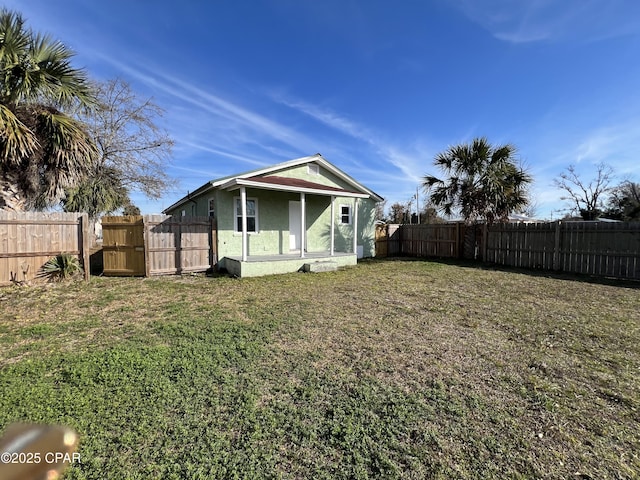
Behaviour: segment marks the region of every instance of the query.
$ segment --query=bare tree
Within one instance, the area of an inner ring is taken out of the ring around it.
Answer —
[[[604,205],[604,200],[608,193],[612,190],[611,183],[614,178],[614,173],[613,168],[603,163],[599,163],[596,168],[596,177],[587,182],[580,177],[574,165],[570,165],[565,172],[561,173],[558,178],[553,181],[554,185],[567,193],[561,199],[569,202],[573,211],[580,214],[584,220],[595,220],[602,212]]]
[[[539,202],[531,197],[530,198],[528,205],[524,207],[517,212],[515,212],[530,218],[534,218],[537,217],[539,209]]]
[[[390,223],[399,224],[408,223],[408,216],[409,212],[406,205],[396,202],[390,206],[389,217]]]
[[[163,114],[163,110],[150,99],[140,99],[132,90],[128,83],[120,79],[94,84],[95,95],[98,99],[98,106],[92,109],[78,109],[76,115],[87,127],[88,133],[98,147],[97,170],[102,171],[109,170],[117,173],[120,183],[129,192],[138,190],[150,198],[157,199],[169,188],[174,186],[174,181],[170,179],[166,172],[166,168],[170,160],[174,142],[165,131],[158,126],[157,122]]]
[[[375,208],[374,219],[377,221],[381,221],[386,222],[385,215],[386,204],[386,200],[382,200],[384,201],[378,202],[376,203]]]
[[[420,223],[423,224],[444,223],[446,220],[438,215],[438,211],[437,208],[429,203],[426,203],[421,210],[420,215]]]
[[[630,180],[626,180],[621,183],[612,189],[606,214],[611,218],[627,221],[635,221],[640,220],[640,184]]]

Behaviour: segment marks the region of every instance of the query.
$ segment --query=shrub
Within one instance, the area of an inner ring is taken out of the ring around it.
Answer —
[[[70,278],[84,272],[77,257],[67,253],[61,253],[50,259],[43,265],[39,276],[48,278],[51,281],[59,281]]]

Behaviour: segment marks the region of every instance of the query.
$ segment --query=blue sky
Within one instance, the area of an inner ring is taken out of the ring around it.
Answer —
[[[3,6],[22,12],[31,28],[53,34],[77,52],[75,65],[85,67],[94,79],[124,78],[141,96],[152,97],[166,112],[162,121],[177,143],[169,173],[180,185],[157,202],[133,195],[144,214],[158,212],[208,180],[320,152],[325,158],[387,199],[388,203],[410,201],[425,174],[437,174],[432,157],[449,146],[485,135],[492,143],[512,143],[536,180],[532,192],[539,218],[557,218],[566,205],[551,181],[572,163],[586,179],[592,178],[596,162],[608,162],[620,177],[640,181],[640,3],[636,0],[322,0],[154,1],[9,0]]]

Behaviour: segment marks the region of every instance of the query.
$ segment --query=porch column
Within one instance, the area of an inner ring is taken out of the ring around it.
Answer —
[[[301,224],[300,230],[300,258],[304,258],[305,247],[306,241],[306,202],[305,193],[301,192],[300,195]]]
[[[357,234],[358,212],[358,198],[354,198],[354,202],[353,223],[353,251],[356,255],[357,257]]]
[[[240,188],[241,217],[242,215],[242,261],[245,262],[247,261],[247,253],[248,249],[247,242],[247,226],[246,191],[246,187],[242,186]]]
[[[336,197],[331,195],[331,210],[330,237],[330,256],[334,256],[335,244],[335,203]]]

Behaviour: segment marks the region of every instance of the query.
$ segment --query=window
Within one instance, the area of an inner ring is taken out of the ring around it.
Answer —
[[[181,212],[181,216],[184,216],[182,217],[186,216],[186,210],[182,210]]]
[[[258,201],[254,198],[248,198],[246,202],[247,226],[247,232],[251,232],[253,233],[258,232]],[[242,232],[242,211],[240,197],[235,197],[235,216],[236,220],[235,227],[235,232],[240,233]]]
[[[319,175],[319,167],[318,165],[313,163],[308,163],[310,164],[307,164],[308,169],[307,170],[309,175]]]
[[[340,224],[349,225],[351,224],[351,209],[352,209],[351,205],[340,205],[339,209],[340,213]]]
[[[214,198],[210,198],[208,201],[208,216],[211,217],[215,217],[215,202]]]

